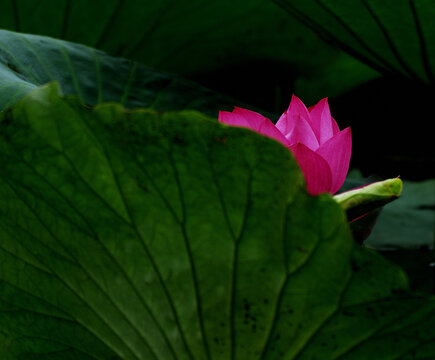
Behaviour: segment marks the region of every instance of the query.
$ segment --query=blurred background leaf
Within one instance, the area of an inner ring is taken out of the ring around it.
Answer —
[[[64,94],[78,96],[82,102],[91,106],[106,102],[119,102],[127,108],[145,107],[160,110],[168,110],[195,109],[216,117],[219,109],[232,107],[234,100],[207,89],[204,87],[175,75],[156,70],[126,59],[112,57],[100,51],[81,45],[42,36],[29,35],[0,30],[0,109],[4,109],[17,101],[34,88],[55,80],[59,82]]]
[[[377,72],[326,44],[315,34],[306,31],[305,27],[290,17],[270,0],[223,0],[217,1],[195,0],[156,0],[97,0],[92,2],[80,0],[38,0],[14,1],[0,0],[0,28],[26,33],[39,34],[84,44],[107,52],[112,55],[131,59],[152,67],[190,77],[208,87],[269,111],[281,113],[288,104],[291,94],[296,91],[301,96],[312,103],[321,97],[338,95],[349,89],[380,76]],[[302,78],[309,80],[306,86]]]
[[[435,28],[433,20],[435,16],[435,7],[433,1],[423,0],[400,1],[394,0],[360,0],[356,1],[336,0],[274,0],[290,13],[310,27],[326,40],[343,49],[380,72],[404,75],[408,77],[429,84],[434,82],[435,52]]]
[[[381,249],[409,248],[420,249],[424,249],[433,248],[435,244],[434,229],[435,231],[435,179],[418,182],[404,181],[404,189],[400,201],[396,201],[386,206],[380,215],[377,223],[370,237],[366,242],[366,245]]]

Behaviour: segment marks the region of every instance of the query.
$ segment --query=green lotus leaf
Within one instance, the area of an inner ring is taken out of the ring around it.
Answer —
[[[28,35],[0,30],[0,110],[4,109],[17,101],[31,90],[51,81],[58,81],[64,94],[78,96],[80,100],[89,105],[95,105],[105,102],[118,102],[129,108],[142,107],[153,108],[157,110],[180,110],[188,108],[197,110],[217,117],[218,110],[226,107],[230,108],[234,105],[234,101],[178,76],[158,71],[129,60],[112,57],[100,51],[81,45],[42,36]]]
[[[343,210],[328,194],[312,198],[305,192],[301,173],[289,151],[278,143],[245,129],[226,127],[197,112],[157,112],[153,110],[126,111],[120,104],[105,104],[92,108],[83,106],[75,97],[61,97],[56,83],[35,90],[1,115],[0,128],[0,354],[7,354],[6,359],[126,359],[343,359],[430,358],[435,355],[435,299],[409,293],[404,273],[375,253],[354,245]]]
[[[273,0],[292,14],[322,37],[378,71],[389,74],[400,74],[427,84],[434,85],[435,61],[435,29],[433,25],[433,18],[435,14],[435,3],[425,0],[405,1],[383,0],[385,1],[369,0],[354,1],[336,0]]]

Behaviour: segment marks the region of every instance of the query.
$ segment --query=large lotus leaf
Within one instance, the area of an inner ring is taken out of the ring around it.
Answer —
[[[163,70],[185,75],[194,75],[212,89],[233,91],[232,95],[252,93],[249,97],[268,98],[279,89],[285,98],[284,104],[280,104],[284,109],[293,89],[294,79],[308,79],[317,92],[314,101],[321,97],[335,95],[378,76],[376,72],[327,45],[314,34],[308,32],[303,25],[288,16],[280,7],[268,0],[221,0],[217,1],[195,0],[97,0],[93,1],[73,0],[34,0],[18,1],[0,0],[0,28],[22,32],[49,36],[83,44]],[[297,90],[300,96],[307,97],[311,94],[302,86]],[[341,81],[330,81],[330,72],[339,73]],[[250,101],[244,96],[243,100],[261,105],[258,101]],[[319,94],[322,87],[326,90]]]
[[[300,20],[309,26],[318,34],[374,68],[383,72],[400,74],[428,83],[433,83],[435,67],[435,29],[433,19],[435,15],[435,2],[427,0],[397,1],[393,0],[360,0],[356,1],[336,0],[274,0],[281,5]]]
[[[111,57],[103,52],[84,46],[46,37],[31,35],[27,35],[0,30],[0,110],[14,103],[31,90],[43,84],[55,80],[60,83],[63,93],[70,95],[77,95],[85,104],[94,105],[108,101],[118,102],[129,108],[142,107],[153,108],[159,110],[179,110],[187,108],[194,109],[216,116],[219,109],[233,106],[234,102],[199,85],[176,76],[161,72],[125,59]]]
[[[288,150],[278,143],[247,130],[225,126],[193,111],[159,113],[151,110],[126,111],[118,104],[105,104],[93,109],[83,106],[74,98],[59,98],[57,85],[50,85],[35,90],[1,116],[0,128],[0,354],[7,354],[7,359],[230,359],[389,359],[435,355],[435,300],[408,293],[406,279],[401,271],[378,255],[354,246],[344,214],[329,194],[311,198],[302,187],[302,176]]]

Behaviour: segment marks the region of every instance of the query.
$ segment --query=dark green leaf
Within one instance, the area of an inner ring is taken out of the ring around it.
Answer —
[[[433,84],[435,79],[435,28],[432,23],[435,15],[435,3],[427,0],[397,1],[393,0],[360,0],[356,1],[336,0],[274,0],[321,36],[377,70],[388,73],[401,74],[420,81]]]
[[[187,108],[196,109],[217,117],[218,110],[226,107],[231,108],[235,102],[194,83],[173,75],[157,71],[128,60],[112,57],[99,51],[80,45],[54,39],[39,36],[27,35],[0,30],[0,109],[4,109],[18,100],[32,89],[51,81],[56,80],[60,83],[63,93],[69,95],[77,95],[85,104],[94,105],[104,102],[119,102],[128,108],[147,107],[159,110],[178,110]]]
[[[188,73],[204,71],[227,64],[243,63],[248,59],[270,59],[277,62],[287,62],[296,63],[306,66],[319,61],[314,56],[309,59],[304,56],[305,52],[290,50],[294,48],[302,48],[315,51],[316,46],[330,56],[334,53],[313,35],[309,34],[278,7],[268,0],[244,0],[236,2],[228,0],[216,2],[205,1],[135,0],[120,1],[116,0],[95,1],[91,2],[79,0],[70,1],[66,0],[54,2],[49,0],[37,1],[31,0],[18,2],[15,6],[9,1],[0,1],[0,28],[27,33],[38,34],[80,43],[103,50],[113,55],[126,57],[153,66],[170,71]]]
[[[400,199],[385,207],[385,208],[380,216],[371,236],[367,240],[366,244],[373,247],[381,249],[405,249],[434,248],[435,244],[435,179],[419,182],[415,182],[405,181],[403,187],[403,193]]]
[[[226,127],[193,111],[160,113],[150,110],[127,111],[118,104],[108,104],[92,109],[83,106],[75,98],[59,98],[57,86],[51,85],[36,90],[2,115],[0,128],[0,353],[7,353],[8,359],[231,359],[368,359],[405,358],[409,354],[435,357],[435,305],[434,299],[415,296],[407,292],[407,282],[404,273],[375,254],[355,246],[351,238],[344,213],[330,196],[309,197],[302,187],[302,176],[288,150],[276,142],[245,129]]]

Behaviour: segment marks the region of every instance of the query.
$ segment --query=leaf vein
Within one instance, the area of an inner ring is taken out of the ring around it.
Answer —
[[[144,250],[147,255],[156,274],[168,301],[168,303],[174,316],[174,319],[179,330],[182,341],[188,352],[190,357],[192,358],[192,354],[184,335],[175,306],[164,281],[159,268],[154,260],[150,251],[134,220],[127,200],[120,184],[109,154],[95,131],[86,123],[85,124],[87,127],[93,134],[101,146],[108,163],[116,185],[118,193],[119,193],[131,223],[132,228],[136,234]],[[158,324],[159,328],[170,348],[174,358],[178,358],[166,334],[149,307],[146,305],[152,315],[154,321]],[[146,304],[145,300],[137,290],[137,295],[145,305]]]
[[[186,228],[186,212],[183,191],[179,175],[173,156],[173,149],[171,143],[171,147],[169,151],[169,158],[172,169],[173,167],[175,181],[177,185],[182,211],[181,228],[186,250],[190,265],[195,293],[195,298],[197,306],[197,314],[201,331],[203,343],[205,350],[207,359],[210,359],[210,352],[207,340],[205,333],[204,325],[204,321],[202,313],[202,305],[199,292],[199,286],[196,272],[196,268],[194,262],[189,239],[187,235]]]
[[[62,243],[60,239],[56,236],[42,220],[36,212],[27,204],[25,200],[20,197],[17,192],[14,191],[17,197],[26,205],[29,210],[38,221],[41,225],[52,237],[57,240],[60,245],[75,261],[78,267],[82,269],[83,271],[113,306],[114,308],[118,310],[121,315],[132,325],[129,319],[113,301],[110,297],[95,280],[83,265],[79,262],[74,257]],[[107,325],[118,338],[122,342],[124,343],[127,348],[129,348],[125,340],[120,337],[110,326],[86,300],[71,286],[54,271],[50,266],[50,265],[43,261],[37,256],[35,255],[41,263],[51,270],[51,274],[57,278],[69,289],[87,305],[89,309]],[[44,247],[49,248],[38,239],[36,240]],[[21,243],[22,246],[32,253],[33,252]],[[22,261],[25,261],[17,256],[16,258]],[[137,358],[132,349],[130,349],[132,353]],[[98,237],[94,238],[99,243]],[[133,325],[132,327],[135,331],[136,330]],[[50,250],[55,251],[51,247]],[[105,341],[100,338],[103,342]],[[13,191],[14,189],[11,187]],[[106,248],[102,246],[104,249]]]

